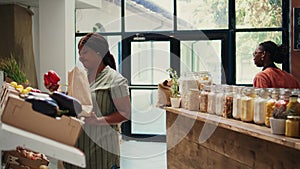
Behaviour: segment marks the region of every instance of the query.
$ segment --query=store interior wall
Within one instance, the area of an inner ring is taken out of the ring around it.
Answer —
[[[292,0],[291,5],[290,25],[291,39],[290,45],[291,43],[291,72],[299,81],[300,83],[300,52],[299,50],[295,50],[293,49],[294,43],[294,25],[293,21],[294,19],[294,15],[293,10],[295,7],[300,8],[300,1],[298,0]]]

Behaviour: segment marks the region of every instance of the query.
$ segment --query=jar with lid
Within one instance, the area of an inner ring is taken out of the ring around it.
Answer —
[[[266,88],[260,88],[258,89],[257,90],[257,96],[254,101],[254,117],[253,119],[254,123],[261,125],[265,124],[265,114],[267,107],[267,102],[270,98],[270,90]]]
[[[241,120],[245,122],[251,122],[253,121],[254,111],[254,104],[255,92],[254,88],[250,87],[246,87],[248,88],[245,88],[243,95],[241,99],[241,104],[242,108],[241,115]]]
[[[188,107],[188,97],[190,89],[194,89],[198,88],[198,83],[197,85],[198,78],[197,73],[193,72],[187,72],[183,73],[181,77],[180,77],[178,81],[179,81],[179,91],[181,95],[181,107],[187,109]]]
[[[299,116],[300,116],[300,104],[298,100],[299,94],[300,94],[298,89],[294,89],[291,93],[290,97],[289,98],[289,103],[287,105],[286,111],[288,115]]]
[[[202,112],[206,113],[207,111],[208,99],[208,95],[210,91],[210,86],[204,85],[200,93],[199,100],[199,104],[200,112]]]
[[[222,113],[223,117],[228,118],[232,118],[232,114],[233,100],[233,86],[229,85],[225,87],[225,91],[223,99],[223,111]]]
[[[216,91],[215,91],[216,93],[216,97],[215,95],[216,100],[215,107],[215,111],[216,115],[221,116],[222,116],[223,108],[224,108],[223,105],[224,105],[223,102],[224,93],[226,85],[217,85]]]
[[[198,88],[194,89],[190,89],[188,96],[188,101],[187,105],[188,103],[187,109],[193,111],[199,111],[199,105],[200,107],[199,100],[199,92]]]
[[[272,116],[272,114],[274,107],[275,102],[279,99],[279,88],[270,88],[271,95],[271,99],[268,100],[266,104],[265,119],[265,125],[268,127],[270,127],[270,119]]]
[[[215,101],[216,92],[215,94],[216,86],[217,85],[212,85],[210,89],[210,92],[208,94],[207,109],[207,113],[214,114],[215,114],[215,107],[216,99]]]
[[[280,94],[279,95],[279,99],[275,102],[272,114],[272,117],[279,119],[286,119],[287,115],[286,110],[287,105],[289,101],[289,97],[291,93],[290,89],[280,88],[282,89],[279,89]]]
[[[198,87],[200,91],[204,86],[208,86],[212,85],[212,77],[210,73],[211,72],[205,71],[201,71],[199,72],[198,73],[198,78],[199,76],[198,83]]]
[[[233,118],[238,119],[240,119],[242,109],[241,111],[241,102],[242,92],[244,88],[244,86],[236,86],[238,87],[234,88],[235,92],[234,92],[235,94],[233,96],[233,108],[232,112]]]
[[[287,116],[286,124],[285,129],[285,136],[292,137],[300,137],[300,116],[288,115],[290,116]]]

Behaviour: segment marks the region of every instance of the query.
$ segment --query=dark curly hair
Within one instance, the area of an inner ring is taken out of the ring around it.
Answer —
[[[272,41],[266,41],[261,43],[258,45],[262,47],[264,51],[268,52],[272,61],[276,63],[283,63],[284,61],[288,56],[288,51],[289,53],[287,46],[283,45],[278,45]]]

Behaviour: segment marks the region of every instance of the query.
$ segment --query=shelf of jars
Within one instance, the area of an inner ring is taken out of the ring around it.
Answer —
[[[217,126],[215,127],[220,127],[247,135],[275,143],[282,145],[299,150],[300,150],[300,139],[298,138],[288,137],[284,135],[274,134],[271,132],[271,128],[268,127],[263,125],[258,125],[252,122],[245,122],[231,118],[225,118],[221,116],[216,115],[197,111],[191,111],[183,108],[179,108],[165,107],[165,111],[169,112],[184,116],[197,120],[207,123],[214,124]]]
[[[168,111],[206,122],[212,122],[218,126],[258,138],[280,144],[300,150],[300,89],[272,88],[259,88],[222,84],[213,84],[211,76],[209,72],[190,72],[182,75],[179,79],[179,91],[181,98],[180,108],[165,107],[165,109]]]

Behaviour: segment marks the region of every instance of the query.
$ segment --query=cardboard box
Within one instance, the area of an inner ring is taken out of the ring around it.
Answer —
[[[54,118],[33,110],[31,103],[27,102],[15,95],[10,95],[8,98],[1,117],[3,123],[34,133],[54,140],[71,146],[75,145],[81,131],[81,127],[82,123],[81,121],[73,117],[63,116],[59,119]]]
[[[2,113],[7,101],[8,97],[8,96],[13,95],[14,95],[18,96],[19,94],[19,92],[12,86],[8,83],[4,82],[6,83],[3,83],[3,84],[0,96],[1,100],[0,98],[0,117]]]
[[[45,159],[38,159],[34,160],[26,158],[27,157],[22,156],[22,154],[16,150],[13,150],[9,151],[4,151],[4,161],[6,164],[6,166],[10,166],[10,168],[19,168],[23,166],[26,166],[32,169],[40,169],[38,168],[42,165],[44,165],[48,166],[49,162],[49,160]]]

